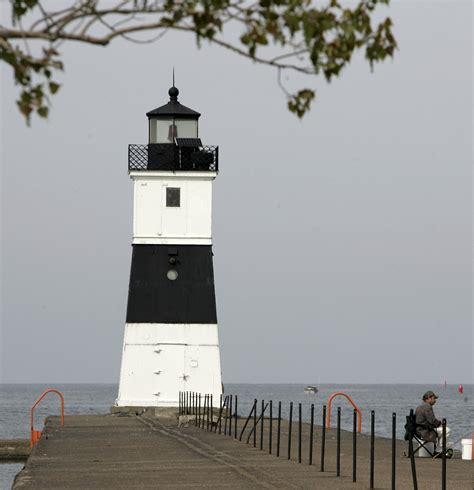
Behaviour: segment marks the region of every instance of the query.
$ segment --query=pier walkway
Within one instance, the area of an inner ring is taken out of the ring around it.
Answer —
[[[268,453],[268,433],[265,431],[265,449],[260,450],[258,433],[257,448],[253,448],[253,439],[247,444],[228,436],[212,433],[194,426],[178,427],[175,420],[167,419],[154,420],[144,417],[128,417],[108,415],[98,416],[67,416],[65,426],[60,428],[56,417],[49,417],[41,439],[32,451],[25,467],[15,480],[13,489],[93,489],[198,488],[283,488],[352,489],[369,488],[369,437],[358,434],[357,483],[352,483],[352,433],[342,431],[341,450],[341,476],[336,478],[336,431],[327,431],[325,473],[320,472],[320,426],[315,430],[314,465],[308,466],[308,425],[303,426],[303,463],[297,463],[298,448],[296,434],[292,442],[292,460],[287,460],[287,423],[282,424],[282,433],[280,458]],[[391,488],[391,440],[376,438],[375,488]],[[447,461],[448,489],[460,490],[473,488],[472,462],[457,459]],[[441,460],[416,458],[419,489],[441,489]],[[412,489],[409,461],[404,455],[405,445],[401,440],[397,447],[397,489]],[[275,432],[272,447],[276,447]]]

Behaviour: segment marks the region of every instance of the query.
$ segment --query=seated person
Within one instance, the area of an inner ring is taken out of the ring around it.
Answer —
[[[435,417],[433,407],[437,400],[438,396],[432,391],[427,391],[423,396],[423,403],[417,407],[415,412],[416,418],[416,429],[424,441],[433,443],[437,452],[442,451],[442,422]],[[450,433],[449,428],[446,427],[446,439],[447,441]],[[448,449],[448,442],[446,446]]]

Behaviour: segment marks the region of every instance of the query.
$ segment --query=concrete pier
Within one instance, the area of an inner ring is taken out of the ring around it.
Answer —
[[[303,424],[302,464],[298,463],[297,423],[293,425],[292,451],[291,461],[287,459],[288,427],[286,421],[282,426],[280,458],[276,458],[276,422],[273,426],[273,454],[268,454],[268,431],[264,430],[264,450],[260,450],[260,430],[257,439],[257,447],[253,448],[253,437],[247,445],[245,436],[242,443],[232,437],[209,432],[192,425],[179,427],[175,416],[155,419],[145,416],[68,416],[64,427],[59,427],[57,417],[49,418],[41,438],[32,451],[25,467],[15,480],[14,489],[112,488],[117,489],[154,488],[293,488],[346,489],[369,488],[369,436],[357,435],[357,483],[352,482],[352,433],[341,431],[341,477],[336,477],[336,433],[334,429],[327,431],[325,473],[320,472],[321,427],[316,428],[314,442],[314,466],[308,466],[309,425]],[[391,440],[376,437],[375,446],[375,488],[391,488]],[[448,489],[472,490],[472,462],[459,459],[447,460]],[[416,458],[419,489],[441,488],[441,460]],[[403,454],[407,445],[400,440],[397,444],[397,489],[413,489],[409,461]]]

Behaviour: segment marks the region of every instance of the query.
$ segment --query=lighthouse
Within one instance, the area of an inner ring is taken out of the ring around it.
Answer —
[[[116,407],[177,407],[180,390],[212,394],[217,400],[222,390],[212,251],[212,184],[218,173],[218,146],[204,146],[198,132],[199,113],[181,104],[178,100],[179,91],[174,85],[169,90],[169,102],[147,113],[148,121],[148,145],[130,144],[128,150],[128,170],[133,183],[133,234],[131,267],[119,389]]]

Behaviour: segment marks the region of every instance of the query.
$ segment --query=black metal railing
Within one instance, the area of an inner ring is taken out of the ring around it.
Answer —
[[[214,408],[212,395],[189,392],[179,392],[179,415],[188,417],[190,421],[195,419],[195,425],[208,431],[226,435],[249,444],[252,439],[253,447],[262,450],[268,447],[268,453],[280,458],[280,450],[285,438],[287,445],[287,460],[295,459],[301,464],[303,460],[302,448],[303,436],[302,428],[303,412],[302,404],[298,403],[298,429],[296,436],[298,447],[297,458],[292,458],[292,444],[293,402],[289,402],[289,414],[285,434],[282,429],[282,402],[278,401],[278,409],[276,434],[276,451],[274,451],[273,424],[273,401],[266,402],[261,399],[260,410],[258,400],[254,399],[248,416],[243,418],[239,417],[237,407],[238,395],[221,395],[219,404]],[[375,410],[370,412],[370,433],[364,444],[370,446],[365,450],[369,454],[368,469],[368,478],[369,488],[375,488],[375,467],[376,463],[375,450]],[[391,489],[396,490],[397,448],[397,417],[395,411],[392,415],[391,454]],[[342,477],[344,468],[341,459],[341,407],[337,407],[337,422],[335,438],[335,472],[335,477]],[[320,472],[325,472],[326,454],[327,405],[322,406],[322,417],[318,443],[321,457]],[[442,419],[441,454],[442,463],[441,468],[441,490],[447,490],[447,476],[446,459],[449,452],[446,441],[446,419]],[[357,449],[358,443],[357,412],[355,408],[353,412],[352,435],[352,481],[357,482]],[[315,406],[311,403],[309,433],[305,436],[310,440],[306,446],[308,453],[306,460],[308,465],[313,465],[313,455],[315,443]],[[409,452],[414,490],[418,488],[413,446],[413,441],[409,439]],[[257,433],[259,433],[259,443],[257,446]],[[345,459],[346,463],[350,461],[350,457]],[[265,435],[269,443],[265,444]],[[384,465],[383,471],[389,469]],[[242,420],[238,427],[238,419]],[[268,426],[268,430],[263,429]]]
[[[134,144],[130,144],[128,150],[128,171],[164,170],[179,171],[218,171],[218,146],[186,147],[181,147],[171,144],[150,144],[146,145]]]

